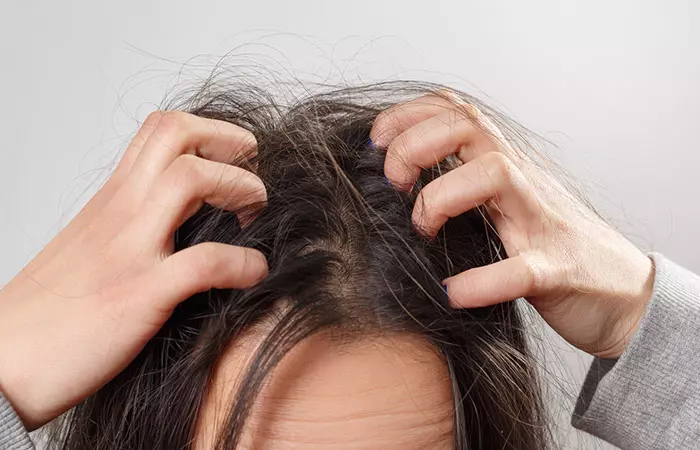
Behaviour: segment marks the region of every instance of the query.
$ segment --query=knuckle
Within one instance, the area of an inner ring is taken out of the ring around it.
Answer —
[[[478,107],[471,103],[463,102],[462,106],[465,114],[470,121],[478,120],[484,115]]]
[[[143,126],[152,127],[154,127],[158,125],[166,112],[160,110],[156,110],[148,114],[146,118],[143,123]]]
[[[186,123],[187,113],[180,111],[166,111],[168,112],[163,112],[157,125],[157,129],[162,133],[166,135],[177,135],[183,132],[186,127]]]
[[[483,156],[488,175],[500,186],[504,185],[513,184],[515,177],[515,167],[507,156],[499,152],[489,152]]]
[[[552,210],[545,204],[540,207],[542,214],[542,222],[553,236],[560,237],[567,237],[574,236],[577,231],[565,217]]]
[[[546,273],[544,265],[540,259],[536,256],[523,254],[522,256],[523,266],[521,272],[521,281],[527,292],[533,293],[541,292],[546,286]]]
[[[445,87],[437,89],[433,95],[432,95],[436,100],[440,100],[444,101],[452,106],[460,106],[465,103],[458,93],[451,89]]]
[[[169,166],[168,171],[174,176],[179,177],[189,175],[194,171],[197,176],[199,165],[200,159],[194,155],[190,154],[184,154],[177,157]]]
[[[185,202],[198,192],[202,183],[202,177],[199,158],[190,154],[185,154],[177,157],[170,165],[159,181],[158,186],[160,193],[159,197],[172,197],[177,205]]]

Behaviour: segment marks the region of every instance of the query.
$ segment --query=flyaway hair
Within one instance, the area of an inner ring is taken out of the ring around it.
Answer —
[[[423,172],[412,192],[397,191],[384,177],[385,149],[370,146],[369,133],[376,115],[393,104],[425,94],[457,96],[478,107],[498,124],[503,134],[519,148],[526,144],[522,129],[467,95],[438,85],[412,82],[395,82],[302,94],[292,99],[282,99],[263,89],[233,81],[210,84],[169,108],[230,122],[252,131],[258,141],[258,154],[249,161],[230,161],[256,173],[267,186],[268,202],[250,224],[242,228],[235,213],[204,206],[176,232],[175,251],[203,242],[212,241],[259,249],[267,257],[270,275],[255,287],[244,290],[213,290],[196,295],[179,305],[164,327],[122,373],[60,420],[51,448],[67,450],[186,449],[193,445],[196,422],[216,364],[225,348],[251,328],[275,316],[274,322],[245,371],[217,441],[217,449],[236,449],[255,399],[269,373],[288,352],[307,337],[326,330],[340,342],[393,333],[418,335],[436,350],[448,368],[453,396],[455,450],[482,449],[542,450],[549,447],[549,434],[542,402],[535,360],[528,348],[518,301],[490,307],[458,310],[451,307],[440,280],[471,268],[487,265],[504,256],[500,242],[483,210],[475,209],[449,220],[434,239],[428,239],[412,226],[411,215],[420,188],[455,165],[452,158]]]

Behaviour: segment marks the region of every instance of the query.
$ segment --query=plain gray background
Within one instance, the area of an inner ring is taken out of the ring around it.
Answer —
[[[55,2],[3,1],[0,16],[1,76],[0,225],[0,285],[8,281],[73,215],[98,187],[141,120],[159,104],[168,89],[203,76],[224,53],[234,50],[235,62],[252,61],[290,72],[301,79],[354,82],[404,78],[444,81],[478,95],[557,144],[561,159],[609,218],[643,248],[657,250],[695,271],[700,271],[696,240],[700,217],[696,199],[698,191],[700,96],[700,3],[691,0],[523,1],[514,0],[352,1],[185,1],[124,0],[107,4],[87,0]],[[568,416],[588,359],[551,338],[543,365],[552,377],[552,404],[563,448],[610,448],[569,429]]]

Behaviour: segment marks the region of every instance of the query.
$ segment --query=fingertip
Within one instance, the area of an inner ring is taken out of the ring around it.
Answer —
[[[264,199],[246,206],[246,207],[240,210],[235,212],[236,216],[241,227],[241,229],[245,229],[251,226],[254,221],[259,217],[262,212],[262,209],[266,206],[267,202],[266,195]]]
[[[249,248],[244,248],[245,253],[244,268],[244,287],[246,288],[254,286],[260,283],[264,279],[266,278],[269,272],[269,267],[266,259],[263,253],[258,250]]]
[[[437,235],[438,230],[436,230],[418,219],[414,219],[413,225],[416,231],[422,236],[429,240],[434,239]]]
[[[386,149],[389,145],[391,141],[389,137],[388,137],[385,132],[384,134],[380,134],[370,138],[370,139],[372,143],[372,148],[375,149]]]
[[[266,187],[263,181],[256,175],[248,172],[252,177],[253,183],[257,186],[246,193],[249,203],[239,210],[235,211],[238,220],[241,227],[244,229],[250,226],[253,222],[260,214],[262,210],[267,204],[268,196]]]
[[[412,214],[412,222],[415,228],[420,234],[429,239],[435,238],[439,230],[440,229],[430,225],[427,220],[425,211],[422,204],[420,202],[416,202]]]
[[[446,221],[439,221],[439,219],[430,214],[430,212],[426,207],[425,202],[425,198],[421,192],[415,203],[412,213],[412,221],[414,226],[419,233],[428,238],[431,239],[435,238]]]
[[[386,124],[386,119],[381,113],[375,120],[369,135],[369,141],[373,149],[377,149],[380,148],[384,149],[388,146],[391,141]]]
[[[447,296],[450,306],[456,309],[460,309],[464,307],[454,296],[454,289],[450,291],[451,278],[448,278],[442,281],[442,287],[444,291]]]
[[[232,125],[240,132],[238,143],[239,143],[239,151],[241,155],[245,158],[250,158],[256,156],[258,153],[258,142],[255,136],[251,131],[236,125]]]
[[[447,278],[442,281],[443,288],[448,296],[450,306],[456,309],[460,309],[474,307],[478,306],[469,301],[469,297],[463,288],[463,281],[461,280],[459,274],[451,277]]]
[[[388,156],[385,161],[384,168],[385,179],[396,189],[405,192],[412,192],[416,181],[420,175],[420,168],[416,169],[405,165],[394,158]]]

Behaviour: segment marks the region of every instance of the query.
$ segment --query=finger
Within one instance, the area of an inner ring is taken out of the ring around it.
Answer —
[[[236,125],[223,121],[199,117],[179,111],[169,111],[163,115],[144,145],[133,165],[130,175],[138,181],[138,188],[142,191],[149,188],[166,168],[176,159],[183,154],[191,154],[213,161],[230,163],[254,156],[257,151],[257,142],[252,133]]]
[[[139,296],[154,304],[160,311],[168,313],[178,304],[196,293],[206,291],[212,288],[223,289],[242,289],[252,287],[263,279],[268,273],[267,261],[262,253],[250,248],[234,246],[219,243],[207,242],[190,247],[169,256],[143,277],[139,287]],[[145,308],[150,305],[142,304],[141,307]]]
[[[110,180],[116,179],[120,185],[127,177],[146,143],[166,113],[166,112],[157,110],[149,114],[143,123],[125,151],[115,171]]]
[[[456,308],[469,308],[489,306],[523,297],[535,296],[541,293],[544,279],[544,272],[540,266],[532,263],[532,258],[528,258],[524,253],[489,265],[468,270],[452,277],[443,280],[451,303]]]
[[[413,185],[420,175],[421,169],[433,167],[452,154],[456,154],[465,163],[474,158],[486,153],[500,150],[498,145],[462,111],[454,108],[431,117],[406,130],[392,141],[387,150],[384,170],[387,177],[393,184],[401,188],[408,189]]]
[[[104,206],[113,196],[116,191],[125,182],[132,167],[148,139],[155,129],[165,113],[162,111],[154,111],[148,115],[125,151],[114,171],[105,184],[85,206],[79,215],[85,215],[96,214],[100,208]]]
[[[381,112],[375,119],[370,133],[370,137],[375,145],[382,148],[388,147],[395,138],[406,130],[431,117],[455,108],[455,105],[445,98],[435,94],[431,94],[406,102],[395,105]]]
[[[256,175],[241,168],[208,160],[191,155],[183,155],[177,158],[154,185],[136,216],[131,229],[127,232],[147,236],[159,243],[169,241],[175,231],[205,203],[215,207],[232,211],[240,210],[247,206],[264,204],[267,198],[264,184]]]
[[[502,153],[490,152],[459,167],[432,181],[420,191],[412,213],[412,220],[416,227],[428,236],[434,236],[449,218],[455,217],[487,202],[493,204],[489,211],[498,211],[505,221],[512,221],[520,225],[526,226],[540,216],[541,208],[537,196],[520,170]],[[497,224],[504,222],[498,219]]]
[[[133,163],[136,159],[146,141],[155,128],[163,114],[163,111],[155,111],[148,116],[126,150],[114,172],[105,184],[87,203],[76,216],[42,251],[31,264],[38,266],[50,259],[62,248],[79,234],[106,206],[127,177]]]

